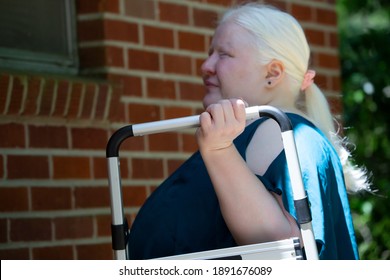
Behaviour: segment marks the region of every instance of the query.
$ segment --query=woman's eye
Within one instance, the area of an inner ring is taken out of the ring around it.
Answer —
[[[228,53],[224,52],[219,52],[219,56],[222,57],[226,57],[230,56]]]

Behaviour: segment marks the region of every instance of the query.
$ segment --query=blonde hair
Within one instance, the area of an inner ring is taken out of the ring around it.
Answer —
[[[347,147],[348,143],[346,139],[339,136],[326,98],[318,86],[312,83],[303,93],[300,88],[308,68],[310,56],[310,49],[302,27],[294,17],[271,6],[254,3],[246,3],[248,4],[239,5],[226,11],[219,22],[232,21],[244,28],[252,34],[258,47],[261,52],[261,59],[262,63],[267,64],[273,60],[279,60],[284,64],[286,74],[293,97],[297,102],[297,108],[304,112],[309,119],[323,132],[330,141],[338,153],[343,169],[346,186],[349,192],[358,192],[364,190],[370,191],[370,184],[366,170],[351,163],[351,154]],[[304,104],[299,104],[300,100]]]

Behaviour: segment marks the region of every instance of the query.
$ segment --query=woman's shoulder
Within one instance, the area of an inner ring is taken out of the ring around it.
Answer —
[[[262,119],[259,121],[251,124],[253,132],[248,144],[245,155],[245,159],[248,165],[252,171],[256,174],[261,176],[265,173],[269,166],[282,151],[283,147],[280,128],[275,120],[269,119]]]
[[[263,121],[252,125],[255,125],[254,132],[246,151],[246,160],[251,169],[258,175],[262,175],[267,171],[269,167],[278,157],[284,149],[280,128],[274,120],[263,120]],[[313,122],[302,116],[294,113],[287,113],[293,127],[294,138],[299,157],[308,162],[317,162],[317,165],[329,160],[332,155],[336,155],[333,147],[321,130],[314,125]]]

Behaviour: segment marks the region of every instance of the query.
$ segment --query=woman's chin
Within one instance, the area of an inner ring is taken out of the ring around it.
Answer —
[[[207,93],[203,99],[203,105],[205,109],[210,105],[216,103],[222,99],[221,95],[217,93]]]

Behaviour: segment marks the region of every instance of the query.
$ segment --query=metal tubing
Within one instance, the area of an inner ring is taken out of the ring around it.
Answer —
[[[112,246],[115,253],[115,259],[126,259],[126,252],[127,228],[124,226],[128,224],[125,221],[123,210],[123,204],[121,188],[120,171],[120,166],[118,157],[112,157],[107,159],[110,190],[111,208],[111,215],[112,223],[111,227],[112,237]]]
[[[157,121],[125,126],[115,132],[111,137],[106,148],[106,154],[107,158],[112,157],[118,157],[121,143],[126,139],[133,136],[140,136],[170,131],[174,131],[182,129],[194,128],[199,126],[199,115],[193,116]],[[246,108],[246,120],[253,120],[265,116],[270,117],[277,121],[280,127],[282,132],[291,129],[291,125],[287,117],[283,112],[271,106],[263,105],[265,106],[254,106]]]

